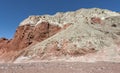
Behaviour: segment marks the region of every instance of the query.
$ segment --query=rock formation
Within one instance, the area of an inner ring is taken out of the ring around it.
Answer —
[[[9,53],[11,51],[17,51],[22,50],[31,45],[32,44],[36,44],[34,43],[40,42],[52,36],[61,30],[62,29],[58,26],[54,25],[52,25],[46,22],[43,22],[41,23],[36,26],[32,26],[29,24],[21,26],[18,27],[15,34],[13,39],[9,40],[5,39],[6,38],[1,38],[0,41],[0,50],[4,50],[0,53],[3,54],[5,53],[3,52],[7,52]]]
[[[10,40],[3,38],[0,39],[0,57],[1,61],[13,61],[15,62],[22,61],[49,60],[62,59],[66,60],[70,59],[70,61],[73,56],[75,60],[84,61],[120,61],[120,14],[118,13],[103,9],[93,8],[91,9],[82,9],[75,11],[68,12],[64,13],[60,12],[52,16],[48,15],[38,16],[29,16],[28,18],[21,22],[15,33],[14,37]]]

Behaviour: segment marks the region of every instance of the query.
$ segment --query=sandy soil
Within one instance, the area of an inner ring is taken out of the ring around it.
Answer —
[[[38,63],[21,63],[17,64],[19,63],[15,64],[10,63],[8,64],[0,64],[0,73],[120,73],[120,63],[116,63],[104,62],[88,63],[74,62],[40,62]]]

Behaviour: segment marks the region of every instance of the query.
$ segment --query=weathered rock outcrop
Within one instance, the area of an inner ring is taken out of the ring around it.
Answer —
[[[95,61],[110,61],[108,60],[120,61],[120,14],[118,13],[103,9],[93,8],[91,9],[80,9],[80,10],[63,13],[56,13],[56,14],[52,16],[48,15],[38,16],[30,16],[22,22],[20,24],[16,31],[15,35],[14,35],[13,39],[9,40],[2,38],[0,40],[0,60],[9,61],[16,61],[14,62],[20,61],[24,59],[28,61],[32,59],[36,59],[40,60],[45,59],[50,59],[61,58],[61,57],[65,59],[66,57],[70,59],[72,55],[72,57],[79,57],[78,61],[91,61],[91,59]]]
[[[5,54],[3,53],[8,54],[5,52],[9,52],[8,53],[12,51],[19,51],[24,49],[32,44],[34,44],[38,42],[40,42],[50,37],[51,36],[52,36],[61,30],[61,27],[54,25],[52,25],[47,22],[43,22],[41,23],[36,26],[31,26],[30,24],[21,26],[18,27],[14,36],[13,39],[10,40],[3,38],[0,39],[0,55]]]

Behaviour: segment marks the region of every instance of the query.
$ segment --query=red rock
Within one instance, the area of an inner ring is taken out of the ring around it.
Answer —
[[[54,35],[62,29],[64,30],[65,29],[69,26],[71,25],[69,24],[67,24],[62,28],[56,25],[49,24],[48,22],[42,22],[42,23],[35,26],[32,26],[28,24],[28,25],[19,26],[16,31],[14,37],[10,40],[9,40],[5,38],[1,38],[0,41],[0,59],[4,59],[5,61],[10,60],[14,60],[19,54],[20,53],[22,52],[19,52],[25,49],[30,49],[26,47],[28,47],[34,44],[34,45],[38,42],[40,42]],[[52,48],[47,50],[47,53],[51,52],[52,53],[56,56],[58,56],[64,54],[65,50],[64,52],[64,49],[58,51],[58,47],[54,43]]]
[[[18,27],[14,36],[12,40],[8,40],[4,38],[1,38],[0,41],[0,51],[4,51],[3,50],[5,51],[1,53],[1,54],[5,52],[16,51],[18,51],[25,48],[29,46],[33,43],[38,42],[40,42],[52,36],[57,33],[57,32],[61,30],[62,29],[58,26],[54,25],[52,25],[46,22],[41,22],[43,23],[36,25],[38,26],[32,26],[28,25],[20,26]]]
[[[94,23],[101,24],[101,19],[98,17],[92,17],[91,19],[91,23],[94,24]]]

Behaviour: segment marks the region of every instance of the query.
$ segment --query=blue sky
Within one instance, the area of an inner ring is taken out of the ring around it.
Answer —
[[[14,33],[20,22],[26,18],[30,15],[34,15],[51,14],[55,14],[57,12],[61,12],[72,11],[82,8],[91,8],[95,7],[107,9],[115,11],[120,11],[120,0],[0,0],[0,37],[12,38]]]

